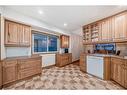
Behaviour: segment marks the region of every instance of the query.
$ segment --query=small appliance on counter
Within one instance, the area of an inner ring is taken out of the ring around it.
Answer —
[[[68,53],[68,48],[65,48],[64,53]]]
[[[120,55],[120,51],[119,49],[116,53],[117,57],[118,56]]]

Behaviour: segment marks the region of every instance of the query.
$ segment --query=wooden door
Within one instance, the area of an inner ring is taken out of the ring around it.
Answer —
[[[18,31],[18,24],[13,22],[7,21],[5,21],[5,45],[19,45]]]
[[[6,84],[17,80],[17,61],[11,60],[7,61],[6,60],[3,64],[3,84]]]
[[[119,14],[114,17],[114,26],[115,36],[115,40],[122,40],[127,39],[127,13],[126,12],[124,13]]]
[[[22,44],[25,45],[29,46],[31,43],[31,28],[28,26],[23,25],[23,29],[22,34],[23,35],[22,38]]]

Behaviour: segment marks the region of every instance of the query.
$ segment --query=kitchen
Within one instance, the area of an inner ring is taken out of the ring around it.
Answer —
[[[84,43],[85,49],[85,53],[81,54],[80,59],[80,69],[83,71],[98,77],[105,80],[111,80],[115,81],[121,85],[126,88],[127,86],[127,56],[126,51],[127,43],[126,45],[127,33],[127,26],[126,28],[127,22],[127,12],[125,11],[120,13],[119,13],[109,17],[103,19],[92,23],[84,26],[83,25]]]
[[[69,7],[53,7],[46,7],[42,6],[38,11],[38,7],[34,6],[23,6],[25,7],[17,6],[1,6],[0,8],[3,9],[1,13],[0,24],[1,27],[0,32],[0,80],[0,88],[4,90],[5,89],[30,89],[35,90],[33,89],[52,90],[50,89],[59,90],[57,89],[63,90],[67,89],[69,90],[76,89],[74,90],[89,89],[127,89],[127,12],[126,7],[121,8],[117,6],[102,6],[102,10],[99,6]],[[101,12],[92,13],[96,18],[96,21],[89,18],[85,18],[89,16],[93,17],[89,13],[86,17],[82,16],[82,13],[85,15],[88,12],[82,11],[88,9],[92,11],[94,9]],[[73,11],[75,12],[66,18],[66,15],[62,15],[67,13]],[[71,24],[75,20],[75,24],[71,25],[66,22],[69,18]],[[108,10],[104,13],[108,15],[104,16],[103,14],[103,9]],[[97,18],[99,15],[103,15],[101,18]],[[56,13],[51,15],[52,11]],[[78,27],[78,24],[80,24],[82,27]],[[58,12],[61,16],[57,16]],[[39,15],[33,15],[33,13],[37,14]],[[77,14],[80,10],[81,13]],[[77,27],[83,29],[77,29]],[[79,21],[80,17],[82,19]],[[49,23],[44,23],[47,21]],[[83,19],[85,19],[83,23]],[[53,23],[54,25],[50,24]]]

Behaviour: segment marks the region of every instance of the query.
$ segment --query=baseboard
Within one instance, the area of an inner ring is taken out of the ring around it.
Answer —
[[[79,65],[79,59],[74,61],[73,60],[72,64],[80,66]]]
[[[79,62],[79,59],[72,61],[72,63]]]
[[[44,67],[41,68],[43,69],[48,69],[56,65],[54,64],[55,65],[51,65]]]

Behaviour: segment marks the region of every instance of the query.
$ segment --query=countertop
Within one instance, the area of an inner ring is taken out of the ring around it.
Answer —
[[[15,60],[26,59],[33,58],[42,57],[38,55],[34,55],[30,56],[26,56],[14,57],[8,57],[3,60],[10,60],[17,59]]]
[[[113,57],[123,59],[127,59],[127,56],[119,56],[111,54],[94,54],[84,53],[84,55],[94,56],[99,57]]]

